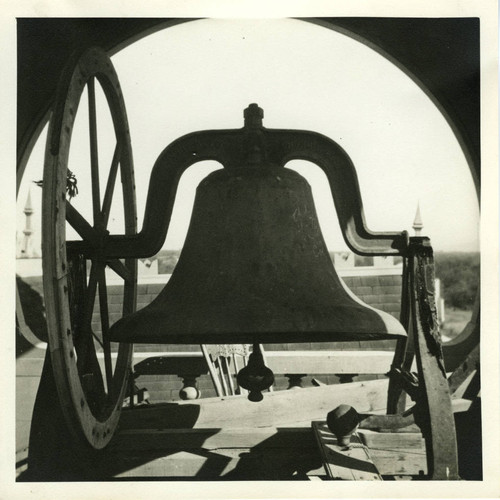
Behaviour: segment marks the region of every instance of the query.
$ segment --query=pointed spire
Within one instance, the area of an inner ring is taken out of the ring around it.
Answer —
[[[24,213],[27,215],[31,215],[33,212],[33,210],[31,198],[31,191],[29,187],[27,198],[24,209]]]
[[[413,228],[415,232],[415,236],[420,236],[421,232],[423,228],[423,224],[421,216],[419,202],[418,202],[415,216],[413,224]]]

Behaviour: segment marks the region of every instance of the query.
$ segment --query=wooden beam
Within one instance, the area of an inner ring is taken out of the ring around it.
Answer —
[[[266,351],[266,363],[271,370],[276,373],[341,374],[383,374],[389,371],[394,355],[392,351],[307,351]]]
[[[414,340],[419,377],[420,398],[419,405],[424,420],[429,474],[431,480],[459,480],[458,467],[458,456],[455,424],[449,386],[446,377],[441,345],[441,341],[435,303],[434,283],[435,279],[433,253],[428,238],[412,237],[410,248],[411,255],[410,282],[412,309],[412,319],[415,336]]]
[[[266,364],[274,373],[283,374],[303,373],[312,374],[383,374],[389,371],[393,356],[393,351],[319,351],[302,350],[298,351],[265,351]],[[139,363],[149,358],[165,358],[165,362],[170,358],[181,358],[185,356],[190,358],[203,356],[202,351],[185,353],[167,352],[134,352],[134,363]]]
[[[418,432],[418,428],[415,424],[413,413],[406,416],[390,414],[392,415],[361,415],[360,429],[366,429],[389,432],[415,432],[415,428]]]
[[[144,408],[134,411],[124,409],[121,419],[121,429],[140,428],[213,428],[270,427],[274,426],[289,427],[298,423],[309,425],[312,420],[323,420],[328,412],[340,404],[352,405],[359,413],[376,412],[385,412],[388,380],[374,380],[364,382],[307,388],[295,391],[276,391],[264,394],[264,400],[258,403],[249,402],[245,396],[232,396],[224,398],[210,398],[192,401],[159,404],[151,408]]]

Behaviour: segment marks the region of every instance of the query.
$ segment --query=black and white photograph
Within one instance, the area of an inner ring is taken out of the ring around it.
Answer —
[[[500,494],[499,471],[498,183],[498,15],[496,2],[440,1],[401,6],[394,2],[282,9],[188,8],[175,1],[157,7],[76,8],[62,3],[60,11],[44,2],[3,17],[12,48],[7,56],[11,153],[3,167],[12,177],[7,205],[10,252],[2,253],[6,286],[5,406],[11,408],[0,426],[9,444],[1,462],[6,498],[154,498],[331,498],[496,497]]]

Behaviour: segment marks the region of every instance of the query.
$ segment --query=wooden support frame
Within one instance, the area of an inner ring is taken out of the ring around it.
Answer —
[[[420,401],[420,411],[426,410],[428,419],[423,430],[427,445],[429,475],[430,479],[459,479],[456,433],[448,382],[446,376],[434,295],[434,282],[435,278],[432,246],[428,238],[412,238],[410,248],[410,285],[412,305],[412,323],[415,333],[415,348],[419,373]]]
[[[401,413],[406,403],[403,388],[412,396],[416,403],[413,410],[415,421],[420,427],[426,440],[429,479],[438,480],[450,480],[459,479],[456,434],[449,383],[446,376],[434,295],[434,270],[433,251],[428,237],[412,237],[410,241],[408,257],[405,267],[404,285],[402,293],[402,319],[407,323],[410,334],[407,346],[400,343],[397,348],[391,374],[388,397],[388,413]],[[415,355],[418,372],[418,379],[414,378],[409,372]]]

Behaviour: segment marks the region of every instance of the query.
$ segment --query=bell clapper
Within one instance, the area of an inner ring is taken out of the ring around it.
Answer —
[[[259,344],[253,344],[253,350],[249,357],[248,364],[237,373],[237,381],[239,386],[249,391],[248,397],[249,401],[258,402],[263,400],[262,391],[268,389],[274,382],[274,374],[269,368],[265,366],[263,356]]]

